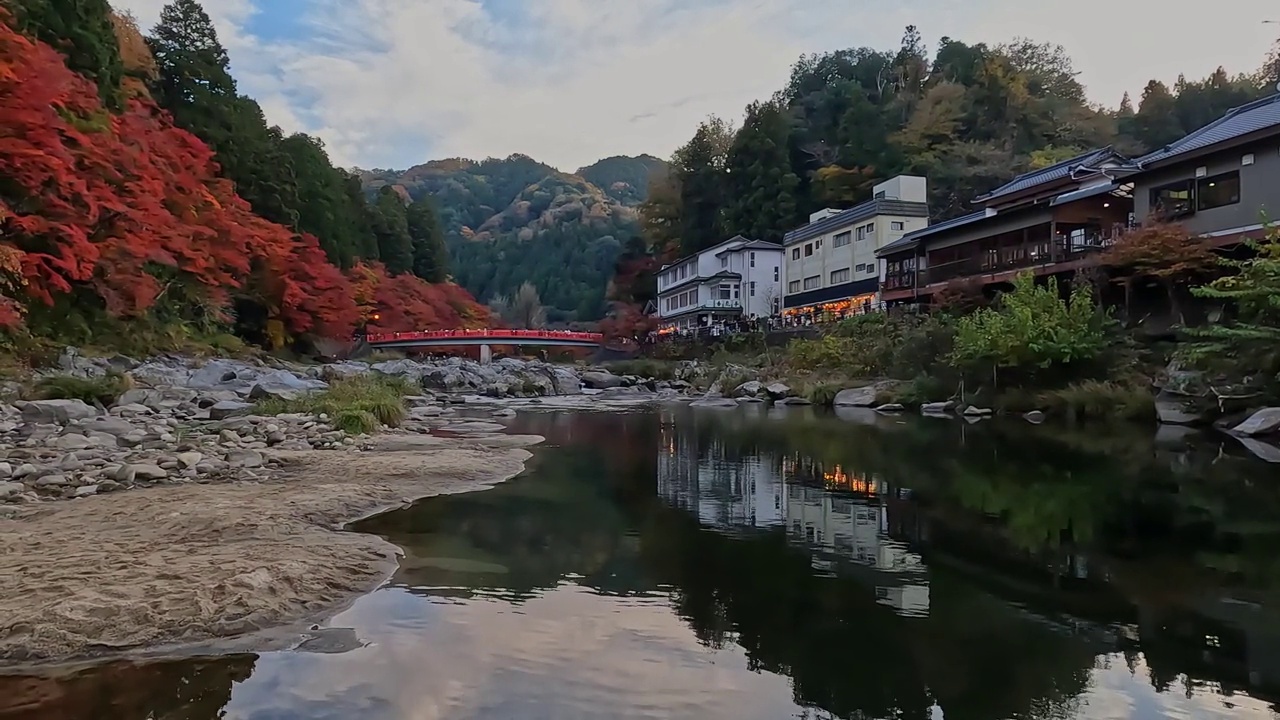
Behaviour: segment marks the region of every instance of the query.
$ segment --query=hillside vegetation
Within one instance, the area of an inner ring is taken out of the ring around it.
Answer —
[[[477,297],[487,301],[514,294],[525,281],[533,283],[549,310],[549,321],[597,320],[606,309],[606,288],[625,243],[638,232],[638,205],[644,201],[654,174],[665,172],[666,162],[651,156],[605,158],[570,175],[521,154],[480,161],[456,159],[434,161],[402,171],[378,170],[359,172],[369,192],[379,192],[386,187],[400,187],[414,201],[428,200],[440,208],[454,279]]]
[[[0,6],[0,128],[0,177],[0,342],[9,345],[31,339],[103,345],[144,352],[233,331],[247,339],[276,347],[307,336],[346,338],[377,311],[379,326],[394,329],[449,327],[485,321],[488,313],[460,288],[447,283],[442,229],[430,202],[408,204],[389,192],[368,203],[357,179],[333,167],[318,140],[268,127],[256,102],[236,92],[227,57],[205,12],[194,0],[176,0],[164,9],[160,23],[145,40],[130,17],[114,14],[104,0],[65,3],[37,0]]]

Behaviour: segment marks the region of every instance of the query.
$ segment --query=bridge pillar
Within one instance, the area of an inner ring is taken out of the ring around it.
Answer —
[[[482,344],[480,347],[479,360],[481,365],[486,365],[492,363],[492,353],[491,346],[487,344]]]

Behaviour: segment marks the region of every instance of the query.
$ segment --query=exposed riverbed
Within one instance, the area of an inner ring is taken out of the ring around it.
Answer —
[[[1213,437],[1153,438],[1151,434],[1033,428],[1020,421],[979,423],[757,407],[723,411],[669,407],[613,413],[528,412],[508,421],[513,435],[543,437],[523,475],[486,491],[432,498],[360,523],[346,537],[356,561],[378,569],[388,542],[405,553],[389,581],[336,616],[297,649],[199,658],[126,662],[0,678],[0,718],[161,718],[252,720],[291,718],[632,718],[929,717],[980,718],[1265,718],[1280,695],[1280,667],[1269,661],[1280,621],[1271,561],[1280,546],[1280,494],[1269,467]],[[355,466],[311,467],[344,478]],[[411,440],[384,455],[414,454]]]

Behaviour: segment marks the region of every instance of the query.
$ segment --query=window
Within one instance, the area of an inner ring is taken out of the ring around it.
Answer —
[[[725,256],[720,258],[720,260],[721,268],[727,268],[728,266],[728,258],[729,257]]]
[[[801,287],[801,283],[799,280],[795,280],[788,283],[788,293],[796,293],[800,291]]]
[[[756,293],[756,282],[752,280],[749,284],[749,296],[754,297]]]
[[[903,221],[891,221],[891,231],[900,231],[904,230],[905,225]]]
[[[751,268],[756,267],[756,252],[749,252],[749,264]]]
[[[1191,214],[1194,210],[1192,205],[1194,180],[1185,180],[1179,182],[1152,189],[1150,193],[1150,203],[1152,212],[1157,215],[1166,219],[1176,218]]]
[[[815,242],[815,249],[819,249],[820,250],[822,246],[822,241],[823,240],[819,239]]]
[[[868,273],[872,274],[876,274],[878,271],[876,263],[867,263],[866,269]]]
[[[855,271],[860,273],[865,271],[866,265],[861,263],[856,265],[855,270]]]
[[[856,238],[859,242],[865,239],[865,226],[859,226],[856,230]]]
[[[1197,210],[1202,211],[1239,203],[1240,199],[1240,179],[1238,170],[1211,177],[1198,179],[1196,191]]]
[[[833,239],[833,248],[837,248],[849,245],[851,242],[851,232],[847,231],[835,235]]]
[[[875,223],[869,223],[863,227],[865,227],[865,235],[869,236],[875,233]]]
[[[778,282],[780,278],[780,268],[776,265],[773,269],[773,281]]]
[[[813,256],[814,247],[812,243],[804,245],[804,253],[805,257]]]
[[[718,286],[715,299],[722,300],[730,300],[731,285],[727,284],[722,284]]]
[[[830,284],[834,285],[837,284],[848,282],[850,278],[850,270],[846,268],[843,269],[830,272]]]
[[[821,283],[821,277],[817,275],[805,278],[803,282],[803,286],[805,290],[815,289],[819,287]]]
[[[797,261],[800,257],[800,248],[797,247],[792,250],[792,259]]]

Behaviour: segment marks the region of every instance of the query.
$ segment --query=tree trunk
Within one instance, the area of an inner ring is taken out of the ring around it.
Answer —
[[[1176,284],[1170,279],[1164,279],[1163,282],[1166,289],[1170,305],[1170,309],[1179,324],[1185,324],[1185,319],[1182,314],[1180,304],[1177,297]]]

